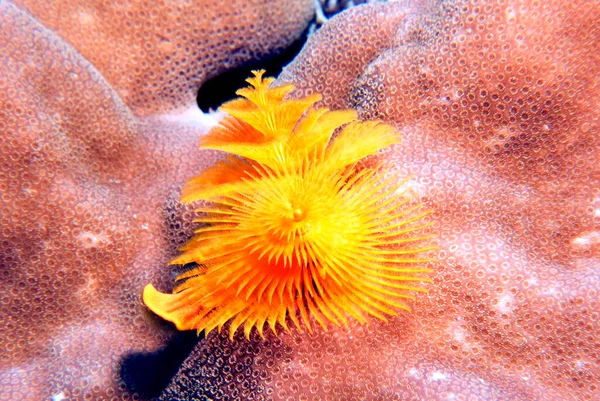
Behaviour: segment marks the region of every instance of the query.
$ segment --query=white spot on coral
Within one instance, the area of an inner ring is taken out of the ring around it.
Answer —
[[[460,327],[457,327],[453,329],[452,328],[451,332],[453,339],[459,342],[463,343],[465,340],[465,330]]]
[[[495,306],[496,309],[503,313],[512,313],[513,309],[514,298],[511,294],[506,294],[499,298],[499,299]]]
[[[511,194],[514,194],[515,200],[517,200],[523,202],[529,201],[531,198],[532,188],[526,185],[517,185],[513,187]]]
[[[105,234],[97,234],[89,232],[83,232],[76,237],[79,241],[82,246],[87,249],[94,248],[106,243],[110,243],[109,237]]]
[[[26,188],[22,190],[24,191],[23,192],[29,196],[35,196],[37,195],[37,191],[34,189],[30,188]]]
[[[430,380],[434,382],[446,380],[448,377],[445,373],[437,371],[431,374]]]
[[[406,194],[407,196],[414,197],[418,198],[423,196],[426,194],[427,186],[421,184],[415,180],[410,180],[399,188],[394,191],[395,194],[398,195]]]
[[[182,112],[162,115],[161,118],[170,122],[186,126],[205,129],[207,133],[210,129],[218,124],[225,114],[219,111],[207,113],[203,113],[201,109],[195,104]]]
[[[466,332],[462,326],[463,319],[460,315],[455,320],[450,322],[447,327],[445,331],[449,335],[456,341],[464,345],[470,346],[466,340]]]
[[[595,208],[593,213],[594,217],[600,217],[600,196],[598,196],[593,199],[592,204],[593,204]]]
[[[533,287],[538,285],[539,283],[539,281],[537,277],[530,277],[525,280],[524,281],[525,285],[529,287],[529,286]]]
[[[553,287],[549,287],[543,288],[545,289],[541,292],[542,294],[543,295],[549,295],[553,296],[557,294],[557,290],[556,287],[552,286]]]
[[[96,294],[99,288],[99,283],[97,279],[92,275],[88,274],[85,282],[75,293],[83,300],[87,300],[92,294]]]
[[[507,22],[513,22],[516,17],[516,13],[513,7],[507,7],[507,8],[505,13]]]
[[[600,233],[596,231],[591,231],[593,232],[588,232],[578,236],[571,241],[571,245],[585,248],[599,244],[600,244]]]
[[[95,18],[93,14],[87,11],[82,10],[78,12],[78,16],[79,22],[83,25],[88,25],[92,24],[95,20]]]
[[[51,397],[52,401],[61,401],[66,399],[64,392],[60,392],[60,393],[52,395]]]

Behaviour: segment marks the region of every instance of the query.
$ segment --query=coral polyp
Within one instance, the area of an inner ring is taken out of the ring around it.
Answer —
[[[182,202],[204,201],[199,209],[201,226],[172,264],[197,263],[196,267],[181,274],[172,295],[160,293],[150,284],[144,290],[144,302],[150,309],[182,330],[196,329],[207,333],[229,322],[230,338],[241,325],[247,338],[254,326],[262,337],[265,323],[275,332],[277,323],[288,331],[288,318],[301,331],[303,325],[312,332],[311,320],[327,329],[327,322],[346,326],[350,317],[364,323],[369,315],[384,320],[400,309],[409,310],[405,300],[413,297],[412,293],[425,291],[420,283],[428,281],[425,253],[433,249],[426,227],[430,225],[424,217],[429,213],[412,200],[405,182],[400,182],[383,163],[374,161],[379,150],[399,142],[399,136],[393,126],[377,121],[358,121],[354,110],[332,111],[314,106],[321,96],[315,95],[299,99],[286,99],[294,86],[271,87],[272,78],[262,79],[263,70],[247,80],[252,85],[237,92],[241,97],[220,107],[228,116],[201,140],[201,147],[231,153],[229,157],[188,182],[182,192]],[[369,157],[370,163],[358,163]]]

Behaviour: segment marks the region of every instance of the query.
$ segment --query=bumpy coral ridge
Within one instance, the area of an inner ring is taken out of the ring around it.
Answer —
[[[232,0],[225,8],[221,2],[203,0],[151,1],[60,0],[49,2],[30,0],[13,0],[15,4],[69,43],[97,69],[136,115],[147,115],[184,110],[194,104],[199,87],[209,80],[231,69],[253,60],[257,60],[285,48],[302,34],[314,13],[313,0],[286,1],[266,0]]]
[[[188,182],[183,191],[182,202],[211,201],[209,205],[197,210],[204,215],[198,221],[205,224],[182,249],[182,253],[172,264],[196,263],[200,265],[181,274],[173,294],[162,294],[149,284],[144,291],[144,301],[149,308],[182,330],[193,329],[209,332],[231,320],[230,339],[242,324],[247,339],[254,326],[262,337],[265,322],[275,331],[277,322],[287,331],[286,315],[301,330],[300,319],[311,332],[311,316],[326,330],[326,321],[346,325],[348,315],[362,323],[367,321],[365,314],[384,320],[398,309],[409,309],[403,300],[412,297],[411,291],[425,291],[416,283],[427,281],[425,259],[419,255],[432,249],[428,241],[431,237],[422,230],[430,224],[421,219],[429,213],[412,202],[403,182],[391,184],[397,177],[382,179],[387,171],[383,165],[359,168],[356,163],[399,141],[393,126],[376,121],[357,121],[353,110],[332,111],[311,106],[320,99],[319,94],[291,101],[284,98],[294,89],[291,85],[270,88],[273,78],[262,79],[263,70],[247,81],[252,85],[237,92],[242,97],[227,103],[221,109],[230,115],[202,139],[201,147],[235,154]],[[335,139],[330,139],[337,128],[341,130]]]
[[[143,365],[157,375],[151,380],[138,380],[126,363],[163,348],[172,330],[157,330],[138,298],[142,288],[150,281],[161,285],[165,265],[190,234],[194,208],[178,204],[180,183],[215,162],[218,152],[197,150],[198,136],[204,133],[211,116],[201,116],[196,103],[197,90],[209,79],[244,62],[287,46],[304,30],[313,10],[313,1],[232,1],[225,8],[217,2],[203,0],[129,1],[65,0],[46,2],[26,1],[0,1],[0,128],[0,362],[0,387],[4,398],[30,400],[68,399],[74,400],[151,399],[160,389],[160,374],[166,371],[157,359]]]

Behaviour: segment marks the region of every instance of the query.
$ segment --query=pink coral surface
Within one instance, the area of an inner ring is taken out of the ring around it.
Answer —
[[[182,399],[194,395],[232,394],[230,399],[327,400],[599,400],[600,384],[600,148],[599,143],[600,3],[584,1],[476,0],[447,2],[406,1],[355,8],[324,25],[279,79],[298,86],[297,96],[323,92],[325,105],[335,108],[356,107],[363,118],[378,118],[395,123],[402,133],[404,142],[385,155],[394,165],[398,179],[414,174],[413,191],[435,211],[440,237],[439,259],[429,294],[412,302],[413,313],[400,315],[387,323],[378,322],[310,335],[295,332],[260,342],[230,345],[216,334],[198,346],[163,399]],[[188,377],[199,377],[201,382],[190,390]],[[205,373],[215,369],[224,379]]]
[[[290,366],[299,365],[297,383],[307,382],[303,395],[340,392],[331,399],[533,399],[598,399],[600,380],[600,148],[599,144],[600,112],[600,3],[587,1],[475,0],[442,3],[406,2],[356,9],[336,20],[320,32],[280,78],[300,86],[304,95],[322,89],[327,105],[357,107],[364,118],[380,118],[397,124],[405,140],[389,154],[400,178],[413,173],[415,190],[436,212],[440,235],[439,265],[428,296],[415,301],[412,314],[399,317],[394,322],[350,329],[348,334],[331,333],[308,338],[293,337],[295,353],[273,378],[274,386],[285,377]],[[291,384],[276,391],[276,399],[301,398]]]
[[[364,118],[380,118],[398,125],[404,141],[386,154],[401,179],[412,173],[415,193],[435,211],[442,246],[429,294],[412,303],[413,311],[390,320],[326,332],[281,334],[276,338],[231,341],[214,333],[199,344],[163,398],[196,398],[302,400],[447,400],[561,400],[598,399],[600,380],[599,229],[600,203],[598,127],[600,6],[594,1],[479,0],[434,1],[416,0],[353,8],[324,26],[280,78],[299,87],[298,95],[320,92],[329,108],[356,107]],[[204,130],[199,113],[187,112],[195,89],[207,78],[185,52],[194,48],[193,22],[176,23],[193,12],[157,11],[163,30],[154,30],[151,3],[133,2],[143,14],[121,17],[111,2],[18,2],[25,12],[6,1],[0,2],[0,58],[4,61],[0,79],[0,125],[6,134],[0,139],[1,252],[0,383],[3,399],[54,399],[132,398],[119,382],[115,363],[124,352],[156,349],[167,337],[146,315],[138,296],[148,281],[167,289],[170,271],[164,266],[191,228],[191,213],[176,202],[181,182],[219,157],[196,150],[197,136]],[[217,75],[221,64],[239,54],[228,33],[220,50],[197,54],[217,54],[209,69]],[[271,2],[271,7],[283,7],[287,2]]]
[[[213,1],[165,2],[106,2],[94,1],[17,2],[0,1],[0,167],[0,389],[0,399],[129,399],[139,397],[127,391],[119,377],[119,361],[126,353],[155,350],[165,344],[167,333],[155,328],[139,297],[144,284],[170,280],[164,267],[191,228],[191,212],[178,205],[179,187],[188,177],[217,160],[215,154],[197,150],[198,137],[212,120],[202,114],[195,104],[198,86],[218,72],[284,46],[304,30],[312,14],[312,2],[259,2],[233,1],[226,7],[218,7]]]

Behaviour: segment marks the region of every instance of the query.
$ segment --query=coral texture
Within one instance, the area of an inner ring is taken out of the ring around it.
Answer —
[[[226,151],[234,155],[189,181],[181,193],[184,202],[209,201],[208,205],[196,210],[202,216],[195,221],[203,224],[172,264],[197,264],[177,277],[179,283],[172,294],[161,294],[150,284],[144,289],[144,301],[152,311],[175,324],[181,330],[195,329],[208,335],[215,326],[219,331],[229,321],[230,340],[241,325],[248,340],[254,326],[262,338],[265,322],[275,334],[277,325],[289,332],[287,318],[302,331],[301,321],[311,333],[311,316],[326,330],[326,322],[347,326],[348,316],[365,323],[368,315],[385,321],[399,309],[409,309],[402,300],[413,298],[411,291],[426,291],[418,282],[428,281],[424,273],[429,272],[422,254],[435,248],[425,242],[433,236],[422,233],[430,224],[422,220],[429,212],[412,203],[404,181],[389,186],[395,176],[383,178],[389,170],[382,166],[359,166],[360,162],[400,140],[393,126],[376,121],[357,121],[354,110],[332,111],[311,106],[321,98],[315,95],[300,99],[285,99],[294,88],[290,85],[269,87],[274,78],[262,78],[264,71],[254,71],[255,76],[246,80],[252,85],[237,91],[242,97],[225,104],[219,109],[230,114],[201,139],[201,148]]]
[[[376,321],[331,332],[281,334],[257,345],[239,345],[233,358],[225,336],[212,336],[198,346],[171,387],[164,393],[164,399],[178,399],[221,392],[245,400],[248,387],[254,399],[293,400],[448,400],[597,400],[600,389],[600,220],[599,105],[600,3],[585,1],[488,0],[456,1],[400,1],[392,4],[357,7],[334,18],[312,37],[303,51],[280,77],[280,82],[295,84],[299,97],[323,92],[323,105],[332,108],[356,107],[361,118],[379,118],[398,126],[404,141],[388,154],[398,178],[415,173],[415,189],[432,209],[440,230],[441,247],[430,293],[412,304],[413,313],[400,315],[385,325]],[[221,372],[203,376],[201,387],[191,387],[184,377],[195,377],[202,368]],[[236,370],[237,361],[245,361],[244,369]],[[207,353],[226,356],[209,359]]]
[[[143,2],[122,2],[115,8],[111,2],[32,2],[30,11],[59,31],[56,35],[32,16],[8,1],[0,1],[0,133],[0,398],[20,400],[133,398],[119,378],[119,361],[126,353],[155,350],[165,344],[168,331],[156,329],[156,322],[140,301],[142,287],[151,280],[161,288],[172,280],[163,269],[192,231],[192,210],[177,203],[181,184],[196,172],[218,161],[215,152],[197,150],[198,138],[211,122],[195,106],[194,91],[207,77],[224,67],[226,57],[232,66],[252,56],[286,44],[292,36],[300,34],[310,15],[312,2],[259,2],[230,2],[230,9],[248,13],[232,19],[221,18],[211,2],[192,2],[179,11],[181,18],[172,17],[172,8],[183,7],[183,2],[161,2],[151,7]],[[209,20],[211,40],[196,41],[195,29],[206,29],[202,22],[194,19],[192,8]],[[187,113],[139,116],[134,113],[172,110],[183,105]],[[157,32],[169,38],[171,48],[166,54],[154,50],[163,43]],[[95,24],[89,31],[72,22]],[[117,18],[124,8],[132,18]],[[296,13],[297,22],[291,23],[291,13]],[[273,13],[266,17],[268,5]],[[133,39],[125,33],[135,31]]]
[[[167,112],[188,107],[193,104],[201,84],[219,74],[250,60],[255,60],[284,47],[299,36],[306,27],[313,13],[312,0],[289,1],[239,0],[228,1],[226,6],[220,1],[187,0],[179,1],[151,1],[61,0],[49,2],[34,0],[15,0],[14,3],[34,16],[42,24],[69,43],[97,69],[134,113],[144,115]]]

